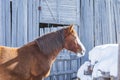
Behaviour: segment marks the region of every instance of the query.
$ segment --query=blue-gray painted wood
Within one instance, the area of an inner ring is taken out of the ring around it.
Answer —
[[[18,24],[17,26],[18,20],[17,18],[19,16],[17,15],[18,13],[18,4],[17,0],[12,0],[12,30],[11,28],[12,32],[12,45],[10,46],[16,47],[17,45],[17,32],[18,34],[17,29]]]
[[[36,21],[39,21],[39,16],[38,12],[39,14],[38,10],[38,6],[39,0],[35,1],[37,0],[33,0],[32,3],[33,3],[33,7],[32,10],[33,8],[33,13],[32,18],[33,16],[32,27],[33,31],[31,32],[33,32],[32,36],[33,34],[33,38],[34,40],[37,36],[38,38],[39,30],[39,22]]]
[[[10,19],[11,21],[10,10],[10,4],[9,0],[4,0],[6,1],[5,4],[6,2],[5,7],[5,28],[6,28],[5,32],[6,34],[5,33],[6,42],[6,46],[11,46],[11,26]]]
[[[25,31],[24,33],[24,26],[25,28],[24,23],[24,16],[25,18],[24,14],[23,10],[24,12],[23,2],[25,2],[21,0],[17,0],[18,4],[18,8],[17,21],[17,46],[22,46],[24,43],[24,35]]]
[[[62,0],[58,1],[59,0],[53,1],[55,0],[41,0],[41,8],[42,8],[40,12],[41,12],[40,22],[42,23],[46,23],[46,21],[49,23],[57,23],[61,24],[59,23],[65,24],[69,24],[74,23],[72,24],[77,24],[77,9],[76,11],[77,7],[77,0],[65,0],[67,1]]]
[[[5,0],[1,0],[1,7],[2,5],[1,9],[2,7],[1,15],[2,13],[1,20],[2,18],[1,22],[2,26],[1,24],[2,28],[1,26],[2,30],[1,32],[2,36],[1,35],[2,39],[2,41],[1,39],[2,43],[1,45],[6,45],[5,32],[5,22],[6,22],[5,18],[6,20],[5,15],[5,7],[6,1]]]
[[[116,5],[117,3],[116,8],[116,14],[117,12],[116,19],[117,20],[116,24],[117,28],[116,26],[117,36],[117,40],[119,44],[120,42],[120,0],[116,0]]]
[[[23,24],[25,25],[23,26],[24,32],[24,43],[22,44],[26,44],[28,41],[28,36],[27,38],[28,34],[28,27],[27,20],[28,22],[27,14],[28,16],[27,10],[28,4],[26,4],[30,1],[28,0],[24,0],[23,3],[23,11],[24,9],[23,13],[24,19],[22,20],[24,20]]]
[[[28,17],[28,40],[29,42],[33,40],[33,30],[32,32],[33,28],[32,30],[33,26],[33,19],[32,14],[33,16],[33,12],[32,8],[33,10],[33,5],[32,0],[29,0],[28,3],[28,10],[27,8],[28,12],[28,15],[27,13]]]
[[[2,45],[2,12],[1,14],[2,10],[2,1],[0,0],[0,33],[1,31],[0,36],[0,45]]]
[[[40,25],[39,24],[40,19],[39,15],[40,17],[39,9],[38,8],[40,4],[40,0],[37,0],[36,3],[36,37],[40,36],[39,35],[39,27]]]
[[[17,15],[16,19],[17,17],[17,46],[21,46],[26,43],[27,43],[27,0],[22,0],[24,1],[20,0],[17,0],[18,8],[17,6],[18,11]]]

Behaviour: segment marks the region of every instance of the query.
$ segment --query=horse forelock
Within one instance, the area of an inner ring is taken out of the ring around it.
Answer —
[[[41,50],[44,54],[48,54],[51,53],[56,50],[63,47],[64,43],[64,29],[62,29],[55,32],[52,32],[45,35],[36,39],[35,42],[36,40],[38,47],[39,45],[40,52]]]

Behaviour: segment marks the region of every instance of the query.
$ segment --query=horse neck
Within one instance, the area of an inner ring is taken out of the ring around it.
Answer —
[[[49,54],[49,58],[52,60],[55,60],[57,56],[58,56],[60,52],[63,48],[61,46],[60,48]]]
[[[52,58],[53,62],[55,60],[57,56],[64,47],[63,48],[64,42],[64,34],[63,30],[60,30],[56,32],[56,36],[54,40],[53,41],[55,42],[54,47],[56,44],[57,48],[56,46],[52,52],[50,52],[49,56],[51,60]]]
[[[54,61],[59,54],[62,49],[63,49],[63,45],[61,44],[57,45],[57,49],[56,47],[52,52],[49,53],[51,54],[48,54],[50,59]]]
[[[59,30],[61,31],[58,31],[50,33],[38,38],[38,39],[35,40],[37,43],[41,52],[43,52],[43,54],[47,54],[47,55],[51,53],[59,52],[59,50],[63,49],[64,41],[64,35],[63,31]]]

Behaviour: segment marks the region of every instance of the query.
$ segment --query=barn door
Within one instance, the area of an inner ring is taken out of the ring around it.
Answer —
[[[81,1],[77,0],[40,0],[40,4],[39,8],[40,12],[40,23],[50,23],[65,24],[77,24],[79,21],[79,9],[80,11],[79,6],[79,4],[77,4]]]

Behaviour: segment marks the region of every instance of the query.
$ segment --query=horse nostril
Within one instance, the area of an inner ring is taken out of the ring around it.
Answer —
[[[84,53],[87,51],[85,50],[81,51]]]
[[[84,50],[82,50],[81,55],[84,55],[86,51]]]
[[[83,55],[83,52],[80,54]]]

